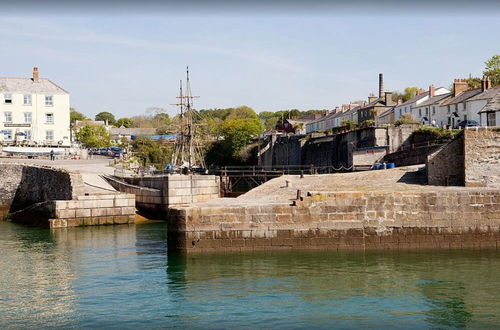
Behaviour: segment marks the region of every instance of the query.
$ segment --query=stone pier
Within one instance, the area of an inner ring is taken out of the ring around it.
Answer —
[[[1,163],[0,168],[0,216],[5,219],[29,225],[54,228],[96,225],[133,223],[135,219],[135,196],[131,194],[125,194],[89,186],[84,184],[80,173],[44,166],[10,163]]]

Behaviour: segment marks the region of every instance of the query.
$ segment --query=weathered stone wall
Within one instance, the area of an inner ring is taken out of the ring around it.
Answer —
[[[0,164],[0,211],[4,217],[6,213],[19,210],[33,204],[51,200],[69,200],[75,197],[83,191],[83,182],[81,176],[77,173],[69,172],[62,169],[57,169],[48,167],[8,163]]]
[[[387,149],[386,147],[375,147],[371,148],[365,148],[352,151],[353,165],[356,166],[371,166],[377,162],[381,161],[384,157],[386,155]]]
[[[441,147],[427,157],[426,167],[428,182],[431,185],[441,185],[445,186],[449,185],[462,186],[464,185],[464,143],[463,134],[459,134],[455,139]]]
[[[465,186],[483,186],[500,188],[500,128],[494,128],[482,127],[480,128],[471,128],[464,130],[464,138]]]
[[[119,191],[127,193],[135,194],[138,209],[150,217],[162,218],[166,218],[170,207],[192,203],[203,202],[214,199],[219,197],[220,189],[220,177],[211,175],[171,175],[171,176],[137,177],[124,178],[126,182],[110,177],[105,177],[113,187]]]
[[[443,145],[432,145],[428,146],[413,147],[409,146],[407,150],[405,149],[388,154],[384,157],[384,162],[391,162],[395,163],[397,167],[422,164],[426,163],[429,155],[432,154],[439,149]]]
[[[478,188],[443,188],[435,191],[333,192],[313,193],[292,205],[283,204],[218,206],[203,205],[176,209],[169,224],[169,249],[191,252],[197,252],[221,250],[233,250],[237,251],[271,249],[386,249],[496,247],[500,242],[500,195],[498,190],[490,190]]]
[[[79,196],[72,200],[60,200],[50,201],[34,204],[22,210],[8,215],[11,221],[27,225],[51,228],[61,228],[83,226],[89,226],[133,223],[135,220],[135,199],[134,195],[126,194],[118,194],[100,194],[99,195]]]
[[[378,146],[389,146],[389,151],[393,152],[398,149],[402,145],[411,145],[410,138],[416,127],[415,125],[403,125],[399,127],[379,128],[370,128],[360,129],[344,133],[327,136],[305,139],[304,136],[279,137],[273,136],[264,141],[262,153],[260,159],[261,165],[268,166],[293,165],[303,165],[330,166],[337,167],[344,166],[348,167],[352,165],[353,150]]]

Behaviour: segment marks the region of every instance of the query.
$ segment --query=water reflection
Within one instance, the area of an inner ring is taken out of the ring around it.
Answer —
[[[55,327],[124,328],[149,327],[230,328],[236,327],[249,328],[264,327],[269,328],[394,327],[430,327],[447,328],[488,327],[498,323],[500,306],[495,293],[500,292],[500,257],[497,251],[372,252],[368,253],[287,252],[230,254],[168,255],[165,224],[75,228],[53,231],[23,227],[8,223],[0,223],[0,242],[2,249],[0,256],[0,327]]]

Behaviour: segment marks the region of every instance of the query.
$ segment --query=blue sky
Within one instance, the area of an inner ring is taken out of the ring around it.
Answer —
[[[186,64],[190,66],[193,94],[201,96],[195,103],[196,108],[218,108],[247,105],[258,111],[297,108],[302,110],[331,108],[342,103],[366,98],[370,92],[377,93],[378,72],[383,72],[386,90],[401,90],[407,86],[427,87],[432,83],[437,86],[449,86],[454,78],[482,75],[485,60],[500,52],[500,30],[498,10],[488,16],[468,15],[465,11],[446,16],[392,12],[385,14],[375,13],[359,15],[362,11],[352,9],[339,14],[317,11],[262,14],[257,11],[241,15],[231,12],[211,13],[195,12],[189,15],[164,12],[158,13],[114,16],[109,12],[95,16],[89,12],[81,14],[23,15],[18,12],[0,17],[0,39],[2,43],[0,54],[0,76],[31,76],[32,66],[39,66],[42,77],[47,77],[71,92],[71,105],[91,117],[103,110],[113,112],[117,118],[142,114],[149,107],[163,107],[172,115],[177,110],[169,104],[175,103],[180,78],[184,80]]]

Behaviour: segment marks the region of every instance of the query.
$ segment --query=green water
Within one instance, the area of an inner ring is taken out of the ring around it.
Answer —
[[[281,328],[292,329],[315,328],[491,328],[500,323],[500,253],[494,250],[347,253],[321,252],[300,253],[296,252],[202,255],[184,257],[167,255],[165,226],[161,224],[78,228],[53,231],[24,227],[9,223],[0,223],[0,328],[201,328]]]

